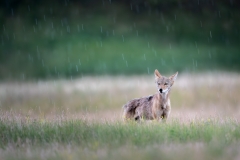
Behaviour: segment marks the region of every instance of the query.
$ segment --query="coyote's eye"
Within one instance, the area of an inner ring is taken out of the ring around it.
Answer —
[[[167,81],[164,85],[168,85]]]

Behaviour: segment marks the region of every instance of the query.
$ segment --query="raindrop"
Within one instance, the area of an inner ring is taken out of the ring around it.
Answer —
[[[81,65],[81,62],[79,58],[79,65]]]
[[[128,68],[128,62],[126,60],[126,65]]]
[[[76,70],[78,73],[78,65],[76,65]]]
[[[210,30],[210,38],[212,38],[212,34]]]
[[[136,31],[137,37],[138,35],[138,31]]]
[[[170,49],[172,49],[171,44],[170,42],[169,45]]]
[[[167,25],[166,28],[167,32],[169,32],[169,27]]]
[[[150,48],[150,43],[148,41],[148,48]]]
[[[84,27],[82,23],[82,30],[84,30]]]
[[[34,32],[36,32],[35,26],[33,26]]]
[[[202,21],[200,21],[200,24],[202,28]]]
[[[113,36],[115,36],[115,31],[113,29]]]
[[[78,26],[77,24],[78,30],[79,33],[80,31],[79,24]]]
[[[106,63],[103,63],[103,68],[106,69],[107,67]]]
[[[122,34],[122,39],[124,43],[124,36]]]
[[[67,32],[70,33],[70,26],[67,26]]]
[[[176,19],[176,14],[175,16],[175,21]]]
[[[131,10],[133,9],[132,4],[131,2],[130,6]]]
[[[61,19],[61,24],[63,28],[63,21]]]
[[[22,75],[22,78],[24,81],[25,77],[24,72]]]
[[[30,6],[28,4],[28,9],[30,12]]]
[[[42,65],[44,68],[45,65],[43,59],[42,60]]]
[[[220,10],[218,13],[220,18],[221,18]]]
[[[102,30],[103,30],[101,25],[100,29],[102,34]]]
[[[124,55],[122,53],[122,57],[124,61]]]
[[[149,75],[150,71],[149,73],[149,67],[147,67],[148,73]]]
[[[52,21],[52,28],[54,28],[53,23]]]
[[[3,27],[4,33],[6,31],[5,28],[4,24]]]
[[[15,40],[15,34],[13,32],[13,36]]]
[[[116,18],[114,16],[113,21],[115,24],[116,22]]]
[[[197,43],[195,40],[195,44],[196,48],[198,48]]]
[[[37,19],[36,18],[35,20],[36,26],[38,23]]]
[[[209,50],[209,57],[211,60],[211,52]]]
[[[144,60],[146,60],[146,55],[144,53]]]
[[[12,8],[11,11],[13,17],[14,15],[14,13]]]
[[[3,36],[2,37],[2,47],[4,45]]]
[[[46,18],[44,14],[44,21],[46,21]]]
[[[136,10],[138,14],[139,12],[139,7],[140,6],[136,5]]]

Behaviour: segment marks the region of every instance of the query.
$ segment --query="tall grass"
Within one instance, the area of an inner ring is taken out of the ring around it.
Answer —
[[[240,124],[232,120],[211,119],[207,120],[194,120],[187,124],[183,124],[177,121],[177,120],[166,123],[151,122],[131,123],[115,122],[117,123],[103,123],[93,122],[91,123],[79,120],[60,120],[53,122],[38,120],[13,121],[5,119],[1,119],[0,124],[1,146],[3,147],[10,143],[21,145],[25,143],[32,144],[42,144],[53,143],[74,144],[82,146],[89,146],[96,145],[108,147],[130,144],[137,146],[142,146],[142,147],[155,144],[168,143],[174,143],[201,142],[208,143],[212,141],[217,141],[218,143],[225,144],[240,140]]]
[[[196,119],[188,123],[181,123],[177,120],[166,123],[148,122],[134,123],[136,122],[125,123],[121,122],[111,123],[88,122],[79,120],[66,120],[62,119],[54,122],[39,120],[31,120],[19,121],[1,118],[0,123],[0,130],[1,142],[0,157],[4,159],[13,159],[17,158],[28,159],[77,159],[81,158],[88,159],[106,159],[113,158],[120,159],[125,158],[129,159],[134,158],[143,159],[157,157],[172,159],[185,159],[186,157],[195,159],[219,157],[220,159],[231,158],[236,158],[237,154],[237,148],[239,145],[240,134],[239,123],[233,120],[228,119],[216,119],[200,120]]]

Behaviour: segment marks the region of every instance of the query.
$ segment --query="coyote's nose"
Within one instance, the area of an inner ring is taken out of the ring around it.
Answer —
[[[159,92],[162,93],[162,89],[159,89]]]

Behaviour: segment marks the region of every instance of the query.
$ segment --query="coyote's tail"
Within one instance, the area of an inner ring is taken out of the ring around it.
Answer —
[[[126,104],[122,107],[123,109],[123,118],[124,120],[133,119],[135,115],[136,107],[128,104]]]

